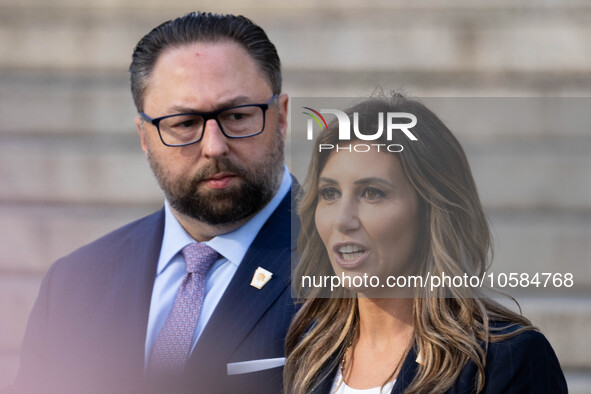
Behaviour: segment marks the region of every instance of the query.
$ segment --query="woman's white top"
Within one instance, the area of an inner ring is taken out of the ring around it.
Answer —
[[[380,386],[372,388],[366,389],[355,389],[350,387],[344,382],[340,368],[339,369],[337,375],[334,380],[331,391],[332,394],[389,394],[392,390],[396,381],[396,379],[388,383],[381,388]]]

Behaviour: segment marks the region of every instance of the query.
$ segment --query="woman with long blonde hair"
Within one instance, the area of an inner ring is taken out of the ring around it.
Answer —
[[[385,133],[376,141],[340,141],[337,124],[331,125],[317,140],[299,205],[302,227],[299,240],[300,258],[296,277],[339,278],[345,285],[328,294],[326,287],[311,285],[297,288],[303,303],[290,328],[286,342],[287,357],[284,375],[285,393],[560,393],[567,392],[565,380],[557,359],[549,343],[526,318],[502,306],[473,287],[455,287],[449,283],[433,289],[417,285],[409,293],[383,284],[387,277],[419,277],[481,275],[487,270],[492,256],[490,232],[466,157],[458,141],[436,115],[419,102],[396,95],[371,98],[346,111],[351,122],[373,131],[380,129],[379,118],[388,113],[411,113],[418,119],[412,131],[417,141],[410,141],[404,133]],[[368,285],[367,277],[379,278]]]

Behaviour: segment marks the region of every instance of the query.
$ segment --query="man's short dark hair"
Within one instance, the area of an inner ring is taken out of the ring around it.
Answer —
[[[263,29],[244,16],[217,14],[198,12],[193,12],[179,18],[163,23],[144,36],[138,43],[132,56],[132,62],[129,68],[132,94],[137,110],[143,111],[143,100],[147,81],[159,57],[164,50],[197,42],[216,42],[224,40],[234,41],[244,47],[260,69],[270,84],[274,94],[280,94],[282,80],[280,62],[275,46],[271,43]]]

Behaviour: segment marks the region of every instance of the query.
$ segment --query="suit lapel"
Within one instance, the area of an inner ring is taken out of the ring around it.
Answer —
[[[394,386],[390,394],[402,394],[408,387],[416,375],[418,370],[418,365],[416,361],[417,353],[416,355],[415,345],[409,351],[400,370]]]
[[[204,330],[186,366],[187,370],[195,371],[208,370],[216,360],[222,363],[226,363],[236,349],[254,327],[257,322],[290,283],[290,270],[291,242],[290,197],[289,192],[264,225],[250,247]],[[260,266],[273,273],[272,279],[260,290],[250,285],[254,272]]]
[[[341,367],[340,363],[335,363],[335,368],[326,375],[326,376],[320,383],[312,392],[311,394],[330,394],[334,381],[339,368]],[[329,365],[333,363],[336,357],[332,357]]]
[[[115,305],[116,310],[109,312],[116,317],[112,321],[113,326],[100,335],[109,336],[107,343],[114,344],[110,347],[116,350],[121,360],[126,360],[125,364],[132,368],[132,372],[143,374],[145,340],[150,303],[158,258],[162,241],[164,222],[164,214],[162,210],[136,223],[125,238],[121,240],[123,245],[116,253],[116,263],[112,268],[109,291],[102,296],[110,300],[105,305]]]

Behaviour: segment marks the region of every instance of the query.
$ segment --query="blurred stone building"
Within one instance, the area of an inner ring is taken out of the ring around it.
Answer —
[[[133,46],[151,27],[199,7],[206,11],[243,13],[264,27],[279,50],[284,69],[284,91],[293,96],[365,96],[377,88],[402,89],[415,97],[591,97],[591,3],[581,0],[492,0],[480,3],[470,0],[353,0],[247,1],[239,2],[223,1],[92,0],[81,2],[70,0],[2,0],[0,7],[0,388],[11,382],[18,366],[18,354],[28,314],[36,297],[42,276],[54,260],[126,222],[160,208],[162,196],[142,153],[133,121],[135,112],[129,90],[127,70]],[[561,360],[572,393],[591,392],[591,346],[588,337],[591,325],[591,122],[569,127],[570,118],[565,117],[565,128],[528,127],[526,132],[511,129],[489,130],[484,118],[480,127],[453,127],[467,151],[479,189],[495,232],[497,265],[515,270],[558,272],[574,269],[577,292],[526,291],[519,297],[524,313],[546,334]],[[547,116],[552,105],[539,107],[537,117]],[[577,99],[574,105],[587,105],[591,100]]]

